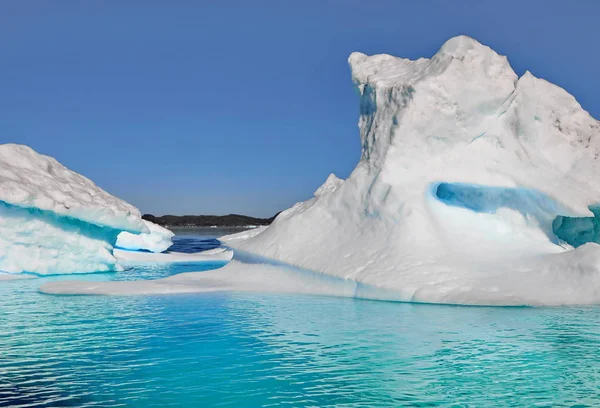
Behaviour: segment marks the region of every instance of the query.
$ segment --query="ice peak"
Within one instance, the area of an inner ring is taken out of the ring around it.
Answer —
[[[454,73],[463,74],[462,76],[477,81],[493,82],[500,81],[516,82],[517,77],[510,66],[506,57],[499,54],[489,47],[466,35],[461,35],[446,41],[436,54],[431,58],[421,58],[415,61],[384,54],[368,56],[359,52],[352,53],[348,60],[352,73],[353,80],[359,87],[363,84],[376,84],[381,87],[408,86],[425,79],[439,76],[449,70]]]
[[[331,173],[323,184],[314,192],[314,196],[317,197],[336,190],[343,182],[343,180],[338,178],[334,173]]]
[[[482,44],[470,36],[464,35],[460,35],[449,39],[445,42],[436,55],[449,55],[455,58],[462,59],[468,52],[483,54],[492,53],[498,55],[494,50],[489,47]]]

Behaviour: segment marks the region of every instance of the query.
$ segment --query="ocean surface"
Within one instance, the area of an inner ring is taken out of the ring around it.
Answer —
[[[384,302],[314,296],[241,293],[221,293],[141,297],[53,296],[38,293],[40,284],[65,277],[0,282],[0,407],[85,407],[92,406],[153,407],[184,406],[257,407],[261,406],[426,407],[554,406],[577,407],[600,405],[600,308],[513,308],[461,307]],[[79,279],[152,279],[186,271],[202,269],[197,264],[148,268],[134,267],[119,273],[75,276]],[[174,249],[188,251],[214,248],[221,230],[179,232]],[[215,262],[204,269],[223,266]]]

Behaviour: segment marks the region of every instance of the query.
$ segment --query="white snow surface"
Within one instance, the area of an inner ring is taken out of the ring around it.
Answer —
[[[324,184],[319,187],[314,193],[315,198],[316,197],[335,191],[343,182],[343,180],[339,179],[336,175],[332,173],[326,180]]]
[[[1,144],[0,149],[0,201],[19,207],[39,209],[74,218],[93,224],[138,233],[147,231],[138,209],[130,204],[108,193],[97,186],[89,179],[67,168],[51,157],[39,154],[28,146],[13,144]]]
[[[600,135],[599,124],[565,90],[527,72],[519,79],[505,57],[469,37],[462,36],[448,40],[432,58],[412,61],[387,55],[352,54],[349,59],[353,80],[360,93],[360,116],[361,160],[346,181],[328,180],[313,198],[282,212],[268,228],[250,239],[228,240],[228,245],[317,272],[396,293],[401,300],[469,304],[563,304],[600,303],[600,246],[591,242],[574,250],[561,242],[552,234],[552,221],[556,216],[591,217],[590,205],[600,204]],[[486,209],[477,212],[467,206],[450,205],[437,197],[439,183],[473,187],[477,192],[466,198],[486,203]]]
[[[261,226],[247,230],[237,233],[223,236],[218,238],[219,241],[223,243],[228,244],[238,241],[243,241],[256,236],[266,230],[267,226]]]
[[[147,233],[148,229],[143,222],[138,209],[104,191],[87,178],[68,169],[52,158],[37,153],[26,145],[4,144],[0,146],[0,271],[12,273],[29,272],[40,274],[54,274],[105,271],[118,269],[116,258],[112,254],[113,246],[120,231],[129,231],[137,233]]]
[[[131,250],[146,250],[157,253],[165,251],[172,245],[172,238],[175,234],[166,228],[146,220],[142,220],[148,229],[150,233],[133,234],[129,232],[125,231],[119,234],[117,238],[116,246],[120,248]]]

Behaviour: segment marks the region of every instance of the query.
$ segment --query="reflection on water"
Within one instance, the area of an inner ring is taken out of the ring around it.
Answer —
[[[486,308],[407,304],[312,296],[232,293],[134,297],[50,296],[36,292],[44,279],[0,282],[2,309],[0,316],[0,406],[235,406],[472,406],[594,406],[600,398],[600,308]]]

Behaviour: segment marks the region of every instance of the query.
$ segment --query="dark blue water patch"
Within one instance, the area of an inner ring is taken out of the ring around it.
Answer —
[[[195,253],[218,248],[221,247],[221,243],[215,238],[208,238],[204,239],[198,237],[193,236],[189,237],[175,237],[172,239],[173,243],[166,251],[167,252]],[[152,253],[153,251],[142,249],[132,249],[115,246],[115,248],[123,251]]]
[[[221,243],[216,239],[212,238],[206,239],[199,239],[195,237],[177,237],[177,236],[173,238],[173,245],[168,248],[168,251],[176,252],[191,253],[195,253],[218,248],[221,247]]]

